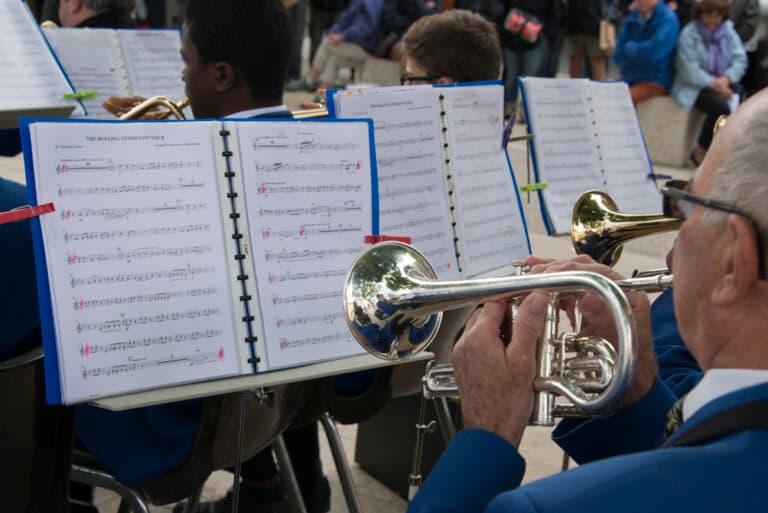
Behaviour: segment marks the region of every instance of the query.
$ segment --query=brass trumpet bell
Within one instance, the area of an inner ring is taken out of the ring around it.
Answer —
[[[619,212],[616,204],[608,194],[598,190],[590,190],[581,195],[574,205],[571,226],[571,238],[576,254],[587,254],[596,261],[612,267],[619,260],[623,244],[634,238],[678,229],[683,221],[679,219],[666,217],[660,214],[628,214]]]

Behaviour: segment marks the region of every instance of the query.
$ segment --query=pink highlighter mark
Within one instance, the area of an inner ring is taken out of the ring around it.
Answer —
[[[71,215],[71,210],[69,209],[68,208],[65,215],[65,219],[68,220],[70,219]]]
[[[82,297],[80,300],[79,306],[80,304],[80,310],[83,310],[84,308],[84,300]]]
[[[221,345],[218,351],[218,359],[219,361],[223,361],[224,359],[224,349]]]
[[[360,170],[361,166],[361,162],[359,160],[356,165],[356,170]]]
[[[90,356],[91,352],[91,350],[90,345],[88,341],[85,342],[84,351],[85,357],[87,358]]]
[[[262,195],[266,194],[267,189],[265,185],[266,184],[261,184],[260,188],[259,189],[259,193]]]
[[[76,255],[77,254],[73,253],[70,258],[70,264],[73,265],[76,263]]]
[[[299,229],[299,235],[303,237],[305,234],[305,228],[302,224]]]
[[[286,349],[287,349],[289,344],[287,339],[285,338],[283,338],[281,342],[281,349],[285,350]]]

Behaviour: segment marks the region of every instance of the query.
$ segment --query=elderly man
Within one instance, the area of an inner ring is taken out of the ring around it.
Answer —
[[[669,190],[664,192],[684,219],[670,263],[675,277],[675,310],[681,334],[706,375],[687,396],[682,406],[682,423],[659,448],[597,461],[521,487],[525,464],[517,449],[533,405],[534,348],[544,326],[546,300],[543,293],[533,293],[522,303],[510,344],[505,345],[500,331],[506,307],[489,302],[471,318],[454,354],[466,430],[458,434],[411,505],[410,511],[562,512],[567,511],[689,511],[706,512],[759,509],[763,503],[763,484],[755,475],[766,467],[764,455],[768,447],[768,289],[764,248],[768,215],[765,200],[768,177],[763,164],[768,158],[768,92],[756,95],[732,116],[686,190]],[[658,378],[650,338],[648,301],[643,293],[628,294],[635,315],[640,342],[637,373],[622,408],[612,418],[574,425],[571,435],[578,438],[580,429],[590,432],[594,450],[581,461],[610,456],[632,448],[612,446],[611,440],[618,437],[645,440],[662,439],[665,424],[658,412],[673,405],[675,396]],[[587,330],[611,339],[615,328],[601,300],[588,295],[581,303]],[[612,270],[583,258],[541,265],[536,271],[591,270],[616,278]]]

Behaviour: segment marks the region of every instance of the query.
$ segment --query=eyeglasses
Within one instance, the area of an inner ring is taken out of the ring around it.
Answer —
[[[400,85],[410,85],[416,82],[432,83],[439,79],[439,76],[434,76],[430,75],[426,76],[421,76],[401,75],[400,80]]]
[[[698,196],[686,190],[689,182],[680,180],[668,181],[661,189],[663,197],[663,211],[665,216],[684,220],[691,216],[694,204],[708,208],[738,215],[749,221],[755,233],[757,244],[759,278],[763,281],[767,279],[764,247],[758,226],[754,219],[740,209],[731,205],[709,198]]]

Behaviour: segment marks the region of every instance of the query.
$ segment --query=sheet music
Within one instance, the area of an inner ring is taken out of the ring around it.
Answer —
[[[72,101],[63,100],[63,96],[72,90],[50,51],[34,19],[25,4],[19,0],[0,0],[0,67],[2,74],[0,81],[0,110],[18,110],[28,108],[74,105]],[[78,105],[75,110],[82,113],[82,108]]]
[[[342,291],[346,273],[352,262],[365,248],[364,237],[372,232],[372,174],[368,124],[364,122],[335,123],[286,121],[265,123],[237,122],[237,127],[253,261],[257,276],[259,301],[266,340],[268,367],[272,369],[360,354],[363,350],[351,335],[343,315]]]
[[[660,198],[655,182],[652,178],[652,169],[635,111],[626,82],[589,82],[597,129],[598,139],[607,191],[616,202],[621,211],[629,213],[655,213],[659,211]]]
[[[590,189],[604,189],[605,185],[600,164],[600,156],[596,143],[597,132],[592,114],[586,80],[572,79],[548,79],[527,77],[522,80],[525,95],[527,119],[531,132],[535,134],[533,141],[539,181],[547,183],[549,187],[542,191],[551,225],[555,233],[568,232],[574,203],[583,192]]]
[[[442,96],[450,162],[449,166],[455,185],[453,194],[459,228],[458,244],[464,277],[471,277],[510,265],[516,259],[521,259],[531,253],[515,184],[507,158],[501,143],[503,128],[503,85],[486,85],[449,88],[440,88],[436,91]]]
[[[160,95],[167,96],[177,101],[181,100],[184,96],[184,84],[181,79],[181,75],[184,65],[180,55],[181,41],[179,32],[175,30],[119,30],[118,34],[128,75],[134,95],[145,97]]]
[[[64,399],[68,402],[239,373],[240,368],[234,342],[231,296],[227,278],[222,228],[209,123],[36,123],[32,125],[38,203],[54,202],[57,212],[41,217]]]
[[[359,94],[339,93],[336,98],[340,118],[372,118],[374,122],[379,188],[381,234],[411,237],[411,243],[429,259],[441,279],[455,279],[460,278],[446,196],[440,133],[439,106],[434,89],[430,86],[422,87],[362,89]]]
[[[114,119],[114,115],[102,107],[103,102],[110,96],[130,96],[131,92],[127,75],[117,43],[117,31],[110,29],[53,28],[44,30],[45,35],[68,75],[75,89],[79,91],[96,90],[98,95],[93,99],[84,101],[89,118]]]

